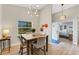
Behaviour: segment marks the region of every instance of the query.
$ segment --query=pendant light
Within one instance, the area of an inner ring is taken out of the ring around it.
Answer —
[[[63,8],[64,4],[61,4],[62,8],[62,15],[60,17],[61,21],[62,20],[66,19],[66,15],[63,14]]]

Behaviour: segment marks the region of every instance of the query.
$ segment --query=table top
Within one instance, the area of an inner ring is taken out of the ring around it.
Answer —
[[[29,35],[31,36],[21,35],[27,40],[32,40],[37,39],[41,37],[45,37],[45,35],[38,34],[40,35]]]
[[[10,37],[6,38],[0,38],[0,41],[6,40],[10,40]]]

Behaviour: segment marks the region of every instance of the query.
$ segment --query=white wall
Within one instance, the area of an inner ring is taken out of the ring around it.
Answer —
[[[33,29],[34,27],[37,31],[38,29],[38,20],[39,22],[38,17],[34,17],[36,16],[32,17],[27,15],[27,9],[22,7],[19,7],[11,5],[2,5],[3,12],[2,13],[2,27],[4,28],[8,28],[10,31],[11,39],[11,43],[12,45],[17,44],[19,43],[19,39],[17,37],[17,21],[20,20],[31,21],[33,24]]]
[[[47,35],[49,35],[49,42],[51,40],[52,32],[52,26],[51,28],[52,23],[51,25],[52,19],[51,14],[52,10],[51,12],[52,8],[52,6],[50,5],[48,5],[45,7],[41,10],[40,10],[39,14],[40,12],[40,20],[39,29],[42,25],[43,24],[48,24],[48,27],[45,32],[46,32]]]
[[[77,18],[78,24],[78,45],[79,43],[79,17]]]
[[[74,18],[73,21],[73,43],[74,45],[78,45],[78,30],[79,32],[78,27],[78,19]]]
[[[0,5],[0,38],[2,33],[1,31],[2,25],[2,23],[1,25],[2,19],[2,5]]]

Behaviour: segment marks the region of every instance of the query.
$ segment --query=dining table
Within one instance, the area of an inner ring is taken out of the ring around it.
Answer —
[[[46,37],[46,44],[45,48],[46,46],[46,51],[48,51],[48,35],[44,35],[38,34],[36,35],[29,35],[31,36],[22,35],[22,36],[27,42],[27,55],[33,54],[32,53],[32,47],[31,50],[31,54],[30,51],[30,47],[33,45],[31,45],[33,41],[39,40],[37,39],[41,37]]]

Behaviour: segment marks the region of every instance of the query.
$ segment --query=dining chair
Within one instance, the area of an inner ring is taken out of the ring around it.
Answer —
[[[46,55],[46,37],[41,37],[37,39],[37,43],[32,43],[32,50],[33,48],[32,53],[36,52],[37,55],[37,52],[41,50],[42,51],[44,52],[44,55]],[[35,50],[35,51],[34,52],[34,50]]]
[[[20,44],[21,42],[20,47],[19,54],[23,55],[23,54],[28,52],[26,51],[25,53],[24,50],[25,48],[27,51],[27,44],[26,46],[27,43],[25,39],[24,39],[21,35],[17,37],[20,39]]]

